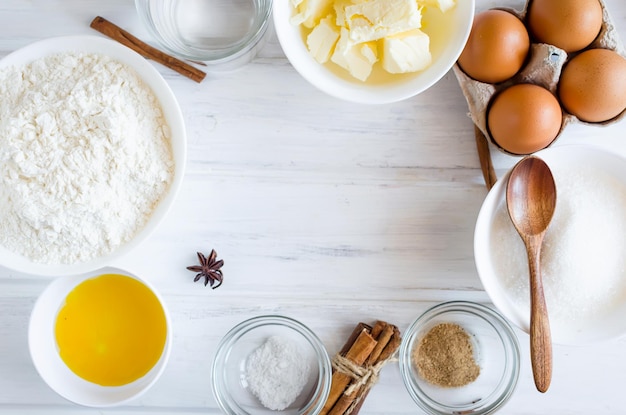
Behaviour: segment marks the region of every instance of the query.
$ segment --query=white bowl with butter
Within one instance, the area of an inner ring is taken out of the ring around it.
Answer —
[[[276,33],[285,54],[296,70],[310,83],[327,94],[348,101],[367,104],[382,104],[400,101],[414,96],[428,89],[446,74],[457,60],[468,38],[474,16],[475,0],[377,0],[366,2],[350,2],[343,0],[285,0],[273,4],[273,14]]]

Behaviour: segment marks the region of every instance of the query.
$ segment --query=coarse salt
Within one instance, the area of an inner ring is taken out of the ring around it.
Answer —
[[[308,361],[303,356],[296,343],[288,339],[277,336],[271,336],[259,347],[251,353],[246,362],[246,377],[250,390],[266,408],[274,410],[283,410],[293,403],[297,398],[306,384],[310,369]]]

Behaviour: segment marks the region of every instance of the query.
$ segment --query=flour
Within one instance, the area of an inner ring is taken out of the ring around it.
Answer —
[[[252,392],[266,408],[274,410],[283,410],[293,403],[301,392],[307,381],[310,368],[307,361],[300,352],[296,344],[282,337],[271,336],[261,346],[251,353],[246,362],[246,377],[249,387]]]
[[[52,264],[67,264],[87,261],[107,254],[128,241],[144,226],[172,181],[174,165],[169,141],[170,134],[157,99],[133,70],[120,62],[99,54],[62,53],[39,59],[26,66],[0,69],[0,245],[37,262]]]

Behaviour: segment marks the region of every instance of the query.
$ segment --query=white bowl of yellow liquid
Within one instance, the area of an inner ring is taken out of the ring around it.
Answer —
[[[31,314],[29,329],[29,349],[35,367],[45,382],[57,393],[68,400],[81,405],[93,407],[108,407],[126,403],[144,393],[158,380],[166,365],[171,349],[170,317],[162,299],[152,286],[135,275],[117,268],[105,268],[82,275],[57,278],[47,287],[37,300]]]

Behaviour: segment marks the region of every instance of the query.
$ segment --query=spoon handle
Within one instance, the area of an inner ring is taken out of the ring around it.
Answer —
[[[551,334],[543,287],[540,264],[540,256],[543,234],[529,239],[527,246],[527,250],[529,259],[530,281],[531,308],[530,325],[530,342],[531,360],[534,379],[537,390],[543,393],[547,391],[551,383],[552,371],[552,351]]]

